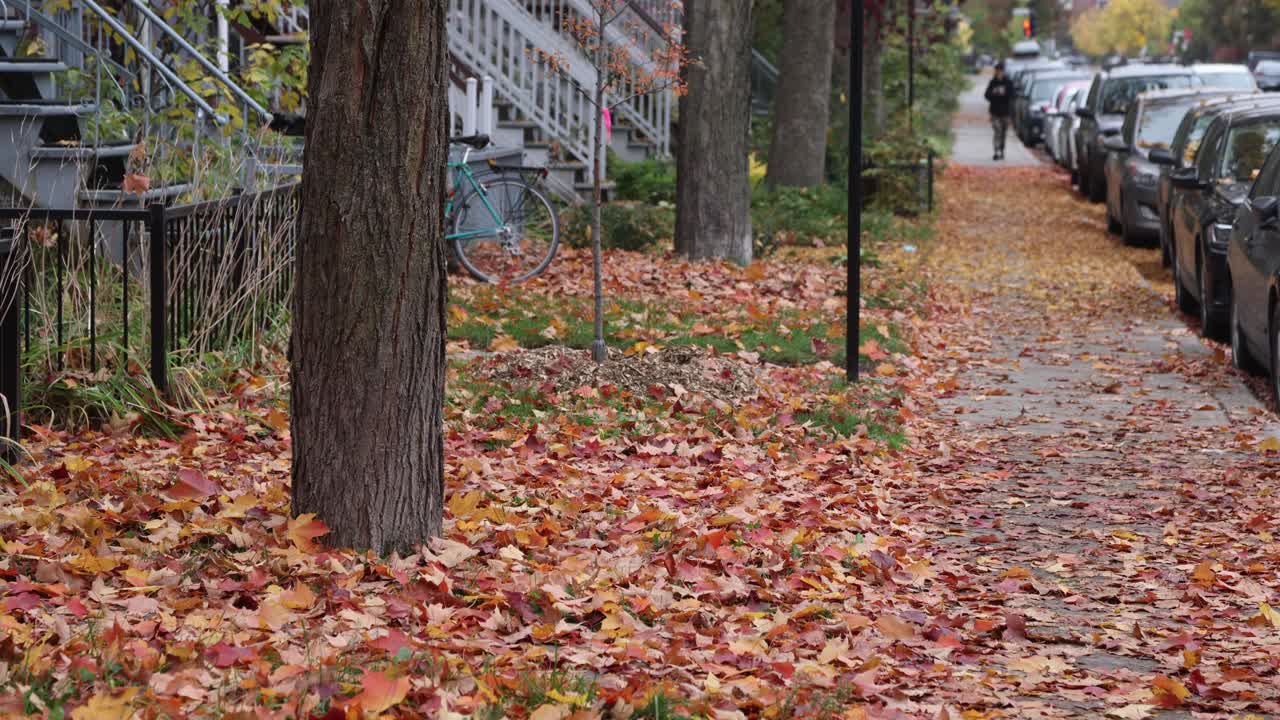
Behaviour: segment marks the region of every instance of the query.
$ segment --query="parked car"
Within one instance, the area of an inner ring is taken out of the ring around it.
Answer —
[[[1044,135],[1046,148],[1053,159],[1062,167],[1067,167],[1063,127],[1069,124],[1074,115],[1073,110],[1068,106],[1078,93],[1087,90],[1088,82],[1083,80],[1066,82],[1058,91],[1052,104],[1046,114],[1046,129]],[[1070,118],[1067,112],[1071,112]]]
[[[1171,261],[1172,230],[1170,209],[1177,190],[1172,186],[1170,175],[1173,170],[1193,167],[1203,135],[1217,114],[1235,104],[1265,102],[1264,97],[1256,93],[1205,97],[1185,113],[1167,152],[1155,148],[1149,155],[1150,159],[1161,167],[1157,193],[1157,214],[1160,219],[1160,244],[1163,265],[1167,267]]]
[[[1085,104],[1075,110],[1082,119],[1075,136],[1080,191],[1091,201],[1099,202],[1106,198],[1106,182],[1104,167],[1106,153],[1103,143],[1105,136],[1118,133],[1129,105],[1140,93],[1152,90],[1187,88],[1199,85],[1199,80],[1187,67],[1171,65],[1126,65],[1095,74]]]
[[[1022,126],[1028,103],[1031,86],[1039,76],[1049,73],[1070,72],[1067,68],[1057,61],[1047,60],[1037,60],[1033,65],[1024,68],[1011,78],[1014,90],[1013,100],[1011,104],[1011,121],[1013,129],[1019,138],[1023,137]]]
[[[1022,105],[1021,130],[1021,138],[1026,145],[1031,146],[1044,140],[1045,136],[1047,114],[1054,99],[1062,87],[1068,83],[1086,81],[1092,76],[1079,71],[1061,70],[1063,71],[1037,73],[1029,84],[1025,100]]]
[[[1248,53],[1246,61],[1246,65],[1251,71],[1255,71],[1261,62],[1267,60],[1280,60],[1280,51],[1256,50]]]
[[[1083,104],[1088,92],[1088,86],[1073,91],[1059,130],[1059,143],[1062,148],[1063,159],[1061,161],[1066,169],[1071,172],[1072,183],[1078,182],[1078,175],[1077,154],[1075,148],[1075,136],[1081,119],[1075,112],[1076,108]]]
[[[1227,321],[1232,350],[1233,364],[1239,369],[1253,373],[1268,373],[1273,396],[1280,402],[1280,304],[1277,299],[1280,288],[1280,152],[1272,151],[1235,215],[1227,250],[1227,268],[1231,284],[1230,308]]]
[[[1249,91],[1258,89],[1258,84],[1247,66],[1239,64],[1227,64],[1203,63],[1192,65],[1192,69],[1206,87],[1216,87],[1242,91]]]
[[[1184,312],[1199,312],[1202,333],[1207,337],[1220,338],[1227,330],[1231,285],[1227,276],[1226,255],[1233,221],[1253,182],[1270,152],[1280,140],[1280,104],[1223,111],[1212,121],[1204,136],[1194,167],[1173,171],[1170,176],[1173,186],[1182,190],[1175,198],[1171,211],[1173,235],[1171,246],[1171,255],[1177,303]]]
[[[1160,218],[1157,207],[1160,166],[1149,157],[1154,150],[1168,150],[1184,116],[1199,100],[1220,96],[1221,90],[1198,89],[1154,91],[1141,94],[1130,106],[1125,116],[1120,134],[1107,137],[1103,143],[1108,151],[1105,167],[1107,193],[1106,202],[1108,229],[1120,234],[1125,244],[1132,245],[1141,240],[1158,239],[1160,230]]]
[[[1257,65],[1253,72],[1256,83],[1261,90],[1268,91],[1273,91],[1280,90],[1280,60],[1262,60]]]

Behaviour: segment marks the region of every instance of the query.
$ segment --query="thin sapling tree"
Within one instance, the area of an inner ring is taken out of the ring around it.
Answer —
[[[613,118],[618,109],[642,96],[664,92],[683,95],[686,89],[682,71],[687,62],[687,54],[680,40],[678,25],[670,22],[650,22],[627,0],[590,0],[588,14],[569,15],[562,20],[563,27],[596,72],[594,88],[584,88],[567,73],[568,62],[563,56],[540,49],[535,51],[538,60],[567,81],[594,106],[591,156],[593,189],[592,224],[594,319],[593,361],[603,363],[607,358],[604,330],[601,209],[603,202],[603,179],[606,117]],[[675,16],[683,4],[678,0],[671,0],[667,17]]]

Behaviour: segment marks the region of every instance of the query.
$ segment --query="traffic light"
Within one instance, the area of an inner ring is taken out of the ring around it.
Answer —
[[[1031,19],[1027,17],[1023,19],[1023,27],[1024,37],[1029,38],[1033,38],[1033,25]]]

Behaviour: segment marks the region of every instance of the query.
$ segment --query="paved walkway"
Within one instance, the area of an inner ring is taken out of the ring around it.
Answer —
[[[1280,631],[1250,622],[1263,602],[1277,601],[1276,579],[1256,580],[1245,557],[1276,557],[1274,538],[1249,528],[1250,519],[1277,512],[1274,463],[1256,451],[1258,440],[1273,432],[1273,417],[1228,365],[1222,346],[1203,342],[1138,270],[1158,262],[1155,249],[1132,249],[1106,234],[1101,208],[1077,199],[1064,175],[1039,164],[1015,139],[1008,150],[1010,169],[991,168],[988,132],[977,88],[968,92],[956,124],[956,150],[944,189],[941,238],[929,261],[944,286],[935,293],[955,303],[937,322],[952,324],[938,350],[954,360],[954,390],[945,390],[932,417],[948,457],[924,469],[916,495],[934,506],[926,533],[940,538],[946,560],[975,574],[966,610],[996,607],[1010,620],[1000,660],[983,661],[988,674],[999,661],[1017,689],[1002,698],[1001,718],[1218,718],[1275,717],[1280,713],[1280,677],[1269,657],[1280,645]],[[991,706],[984,690],[976,689],[974,705]]]
[[[955,140],[952,157],[952,163],[979,166],[1027,166],[1039,164],[1039,160],[1021,144],[1011,128],[1006,139],[1005,159],[1001,161],[992,161],[992,131],[989,120],[988,104],[983,95],[990,76],[986,73],[971,77],[972,85],[961,97],[959,110],[954,128]]]

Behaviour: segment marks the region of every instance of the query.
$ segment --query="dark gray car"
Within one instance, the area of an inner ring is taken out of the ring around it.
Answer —
[[[1161,167],[1149,157],[1153,151],[1170,148],[1181,122],[1188,111],[1207,99],[1228,95],[1227,91],[1208,89],[1157,91],[1142,93],[1126,113],[1120,134],[1106,138],[1104,144],[1109,151],[1105,167],[1107,194],[1106,200],[1108,228],[1120,234],[1127,245],[1158,238],[1161,227],[1161,217],[1158,210],[1158,185]]]
[[[1106,198],[1106,179],[1104,171],[1107,150],[1104,146],[1105,137],[1119,132],[1130,103],[1143,92],[1165,89],[1184,89],[1200,86],[1200,81],[1188,67],[1173,65],[1124,65],[1096,74],[1084,106],[1077,108],[1077,113],[1082,119],[1076,138],[1080,191],[1093,202],[1100,202]]]

